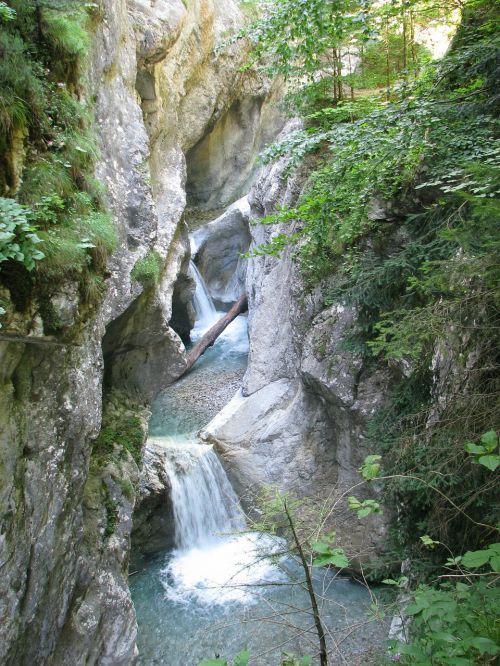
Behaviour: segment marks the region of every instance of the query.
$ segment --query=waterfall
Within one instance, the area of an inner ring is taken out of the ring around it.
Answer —
[[[236,495],[219,461],[212,448],[206,445],[193,443],[167,446],[165,450],[165,464],[171,487],[171,494],[174,511],[176,548],[184,550],[205,545],[212,541],[218,536],[245,529],[245,521]]]
[[[252,587],[266,580],[281,580],[282,573],[261,553],[272,554],[282,547],[280,539],[259,533],[245,533],[246,521],[238,499],[223,468],[212,447],[198,442],[195,428],[178,426],[184,422],[171,411],[157,436],[150,437],[147,443],[163,450],[164,468],[169,480],[175,527],[175,549],[170,553],[160,579],[165,589],[166,597],[177,604],[209,607],[222,606],[232,603],[253,604],[258,598]],[[248,352],[247,319],[241,315],[227,327],[213,348],[216,358],[211,359],[212,368],[231,368],[231,358],[234,354],[236,368],[239,356]],[[214,323],[219,316],[202,277],[192,261],[189,268],[197,286],[193,301],[196,314],[194,340]],[[189,411],[189,405],[183,404],[181,409]]]
[[[186,605],[193,603],[208,607],[223,606],[236,602],[240,604],[255,604],[258,598],[253,592],[253,586],[267,580],[280,581],[284,576],[262,553],[269,555],[282,548],[281,540],[264,534],[245,532],[246,521],[237,497],[212,447],[197,443],[194,435],[151,437],[147,443],[164,450],[164,464],[170,482],[175,524],[175,548],[162,572],[161,580],[168,598],[175,603]]]
[[[208,328],[214,323],[217,318],[217,313],[212,299],[209,293],[205,283],[195,264],[191,260],[190,265],[190,270],[196,284],[196,289],[193,298],[193,303],[196,315],[196,320],[197,328]]]

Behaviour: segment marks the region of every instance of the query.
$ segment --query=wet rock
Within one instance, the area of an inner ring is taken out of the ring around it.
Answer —
[[[135,550],[145,554],[151,554],[173,548],[175,544],[175,538],[173,508],[170,497],[171,489],[170,482],[164,465],[164,452],[149,441],[144,452],[144,465],[137,496],[137,505],[133,516],[132,546]]]
[[[246,272],[248,261],[239,256],[248,251],[251,241],[251,237],[249,229],[250,207],[247,198],[245,197],[228,208],[222,215],[212,222],[198,229],[193,235],[193,241],[195,250],[194,259],[212,297],[218,307],[227,307],[239,299],[245,291]]]

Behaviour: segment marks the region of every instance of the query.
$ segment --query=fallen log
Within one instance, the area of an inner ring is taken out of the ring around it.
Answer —
[[[228,312],[215,323],[201,338],[188,353],[186,359],[186,367],[183,374],[187,373],[192,367],[201,355],[202,356],[209,347],[213,346],[216,340],[232,321],[239,315],[247,311],[248,307],[247,295],[243,295],[231,308]]]

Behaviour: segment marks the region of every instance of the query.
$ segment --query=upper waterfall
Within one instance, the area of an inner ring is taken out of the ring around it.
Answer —
[[[217,318],[217,314],[215,306],[208,290],[202,277],[193,261],[190,261],[190,270],[196,284],[196,289],[193,298],[193,304],[196,315],[196,327],[201,329],[210,327],[214,323]]]

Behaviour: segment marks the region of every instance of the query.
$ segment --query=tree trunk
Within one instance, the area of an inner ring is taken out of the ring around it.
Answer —
[[[322,623],[310,569],[306,556],[299,537],[296,531],[294,521],[285,500],[283,504],[285,512],[299,556],[306,579],[306,584],[311,603],[313,617],[318,637],[320,650],[320,662],[321,666],[328,666],[328,660],[327,647],[324,629]]]
[[[187,373],[198,359],[209,347],[213,346],[216,340],[232,321],[240,314],[244,312],[248,309],[248,303],[247,296],[243,295],[222,318],[218,320],[201,338],[188,353],[186,358],[187,364],[183,374]]]

